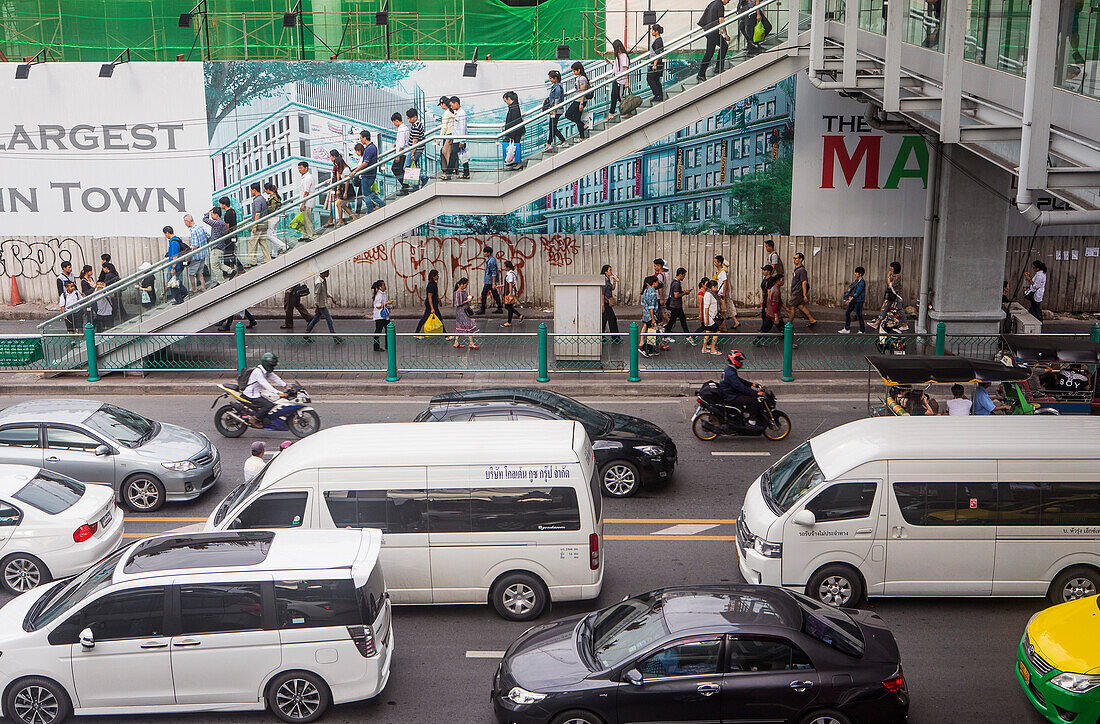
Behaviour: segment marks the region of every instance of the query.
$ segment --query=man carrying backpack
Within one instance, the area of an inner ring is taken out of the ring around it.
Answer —
[[[299,283],[284,292],[284,307],[285,319],[281,329],[293,329],[294,325],[294,312],[296,309],[307,324],[311,321],[312,317],[308,312],[302,302],[303,298],[309,295],[309,288],[303,283]]]
[[[278,357],[271,352],[266,352],[261,355],[259,364],[250,371],[242,372],[238,379],[238,384],[241,388],[243,394],[250,402],[254,411],[254,427],[263,428],[265,418],[274,406],[278,399],[287,397],[286,393],[279,390],[276,386],[286,388],[286,384],[274,371],[278,363]]]

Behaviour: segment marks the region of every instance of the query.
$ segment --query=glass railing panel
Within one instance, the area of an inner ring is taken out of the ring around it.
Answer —
[[[1094,0],[1068,0],[1061,4],[1061,14],[1059,20],[1058,51],[1055,84],[1063,89],[1100,99],[1100,4]]]

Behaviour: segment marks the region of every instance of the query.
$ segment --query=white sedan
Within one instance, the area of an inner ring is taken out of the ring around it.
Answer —
[[[124,517],[122,510],[117,507],[113,490],[108,486],[84,484],[61,474],[26,465],[0,465],[0,585],[10,593],[21,594],[51,580],[71,576],[84,570],[117,548],[123,539]]]

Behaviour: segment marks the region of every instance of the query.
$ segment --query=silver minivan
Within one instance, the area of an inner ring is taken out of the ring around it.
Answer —
[[[218,451],[204,434],[181,427],[148,419],[136,413],[108,403],[86,400],[45,399],[20,403],[0,411],[0,463],[29,465],[60,473],[86,483],[111,485],[120,501],[133,511],[148,512],[157,510],[167,501],[193,500],[214,485],[220,476],[221,463]]]

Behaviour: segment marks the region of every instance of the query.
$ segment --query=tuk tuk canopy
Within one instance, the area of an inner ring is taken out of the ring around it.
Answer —
[[[868,355],[864,358],[878,372],[886,385],[914,385],[940,383],[947,384],[985,382],[995,383],[1008,382],[1023,382],[1029,379],[1031,371],[1020,367],[1011,367],[995,361],[953,356],[916,356]]]
[[[1075,363],[1094,365],[1100,363],[1100,343],[1092,342],[1091,339],[1077,336],[1042,336],[1012,334],[1005,336],[1005,340],[1014,357],[1023,362],[1030,364],[1046,362]]]

